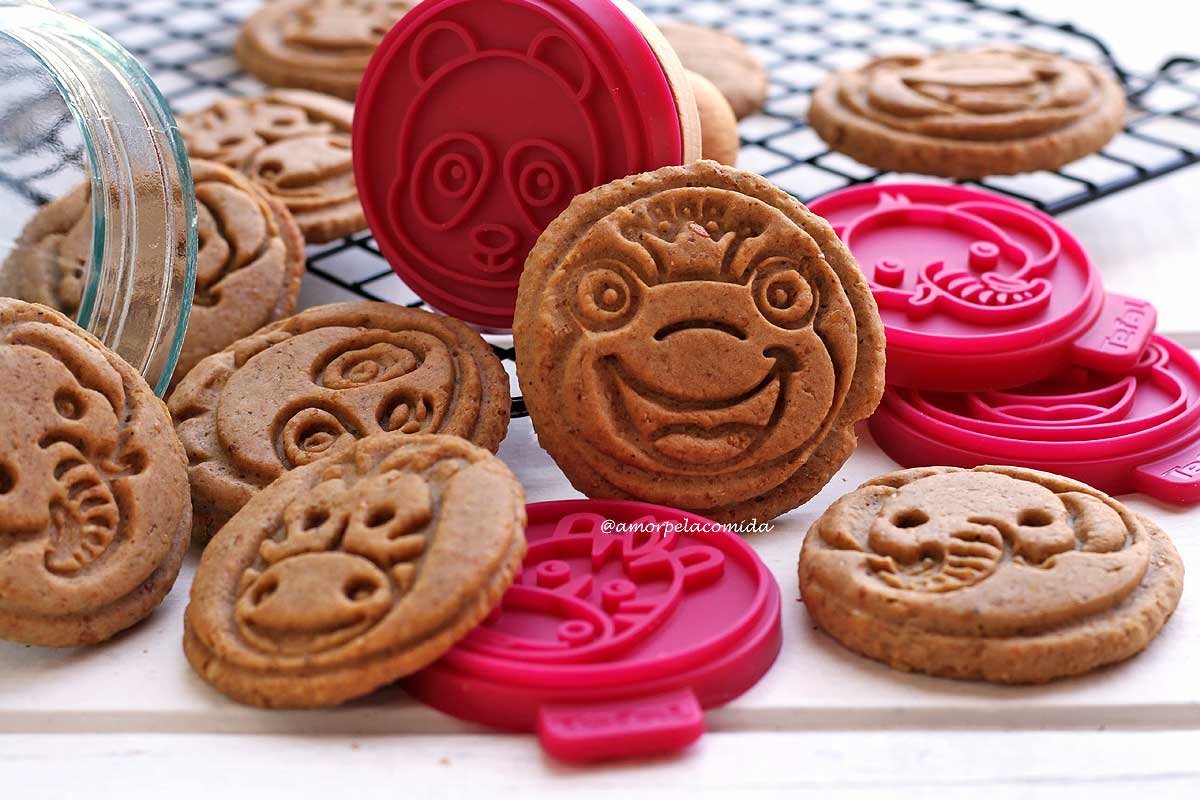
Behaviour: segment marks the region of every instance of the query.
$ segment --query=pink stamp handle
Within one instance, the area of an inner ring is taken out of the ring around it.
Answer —
[[[1168,502],[1188,504],[1200,501],[1200,440],[1189,442],[1177,451],[1169,455],[1139,467],[1133,472],[1133,481],[1137,490]]]
[[[705,730],[703,711],[694,693],[688,688],[662,694],[600,704],[543,706],[539,711],[537,726],[539,740],[547,753],[565,762],[580,762],[671,753],[684,748],[698,739]]]
[[[1149,343],[1155,331],[1157,320],[1157,310],[1146,301],[1111,293],[1106,295],[1100,312],[1094,324],[1073,345],[1073,361],[1078,366],[1105,372],[1124,372],[1133,368]]]

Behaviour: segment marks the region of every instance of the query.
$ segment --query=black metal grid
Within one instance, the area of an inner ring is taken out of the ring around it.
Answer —
[[[1132,112],[1125,129],[1102,151],[1055,171],[987,178],[975,183],[1057,214],[1200,161],[1200,66],[1189,59],[1175,59],[1153,76],[1135,75],[1121,68],[1103,42],[1071,25],[1054,25],[1014,10],[999,9],[977,0],[639,0],[638,4],[654,19],[686,21],[728,30],[749,43],[767,64],[772,80],[764,111],[741,122],[743,145],[739,166],[762,174],[804,201],[853,184],[897,178],[830,151],[805,123],[809,94],[827,72],[861,63],[876,55],[993,42],[1015,42],[1110,66],[1125,85]],[[80,15],[115,37],[143,62],[177,113],[200,109],[222,96],[258,93],[263,86],[239,70],[230,53],[241,21],[261,4],[258,0],[57,0],[56,6]],[[310,248],[302,305],[356,298],[384,300],[416,307],[422,303],[389,268],[369,234],[359,234],[341,242]],[[510,372],[515,368],[510,337],[488,336]],[[524,415],[523,401],[514,396],[514,416]]]

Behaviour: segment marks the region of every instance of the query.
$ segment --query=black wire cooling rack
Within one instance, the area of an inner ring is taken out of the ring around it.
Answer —
[[[856,183],[896,179],[830,150],[805,123],[809,94],[828,71],[857,65],[876,55],[988,43],[1015,42],[1110,66],[1125,86],[1132,110],[1125,129],[1101,152],[1054,171],[983,179],[978,184],[1057,214],[1200,161],[1200,65],[1189,59],[1174,59],[1153,75],[1136,75],[1122,68],[1102,41],[1072,25],[1048,23],[1017,10],[1005,10],[972,0],[639,0],[638,5],[654,19],[686,21],[728,30],[750,44],[766,63],[772,79],[764,111],[741,122],[743,146],[738,166],[760,173],[804,201]],[[141,60],[177,113],[196,110],[223,96],[259,93],[264,87],[240,70],[230,54],[241,22],[261,4],[260,0],[56,0],[55,5],[82,17],[112,35]],[[302,305],[365,297],[419,307],[422,302],[392,273],[372,238],[365,234],[310,249]],[[510,337],[488,337],[511,373],[514,367]],[[524,414],[523,401],[514,397],[514,417]]]

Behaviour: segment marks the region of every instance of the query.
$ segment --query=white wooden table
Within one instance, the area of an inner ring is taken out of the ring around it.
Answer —
[[[1148,651],[1131,661],[1090,675],[1035,688],[1000,687],[904,675],[849,653],[812,627],[798,599],[794,567],[804,531],[832,500],[862,481],[895,467],[864,434],[861,448],[821,494],[754,542],[782,586],[784,645],[777,663],[760,684],[732,704],[707,714],[708,732],[698,744],[676,758],[587,768],[566,768],[543,757],[533,736],[500,735],[454,721],[389,689],[342,708],[309,712],[265,712],[237,705],[202,683],[190,670],[180,648],[182,617],[196,557],[192,554],[173,593],[148,621],[103,647],[58,651],[0,643],[0,798],[128,797],[168,791],[173,798],[256,795],[301,796],[505,797],[551,794],[675,797],[812,796],[816,797],[1125,798],[1152,791],[1154,797],[1200,797],[1200,591],[1190,584],[1200,579],[1200,509],[1174,509],[1135,495],[1124,499],[1138,511],[1149,514],[1171,533],[1192,573],[1177,613]],[[1094,254],[1111,289],[1149,298],[1158,304],[1161,330],[1200,348],[1200,170],[1195,168],[1071,213],[1063,218]],[[1186,20],[1168,26],[1161,51],[1147,37],[1145,19],[1175,4],[1142,2],[1138,9],[1096,9],[1097,3],[1065,2],[1037,8],[1044,14],[1071,13],[1115,42],[1118,55],[1157,61],[1189,27]],[[529,420],[517,420],[499,453],[526,486],[531,502],[576,496],[534,440]]]

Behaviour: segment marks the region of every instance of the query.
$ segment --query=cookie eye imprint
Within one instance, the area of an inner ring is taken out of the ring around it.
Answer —
[[[289,469],[316,461],[331,452],[339,441],[352,435],[341,422],[331,413],[322,409],[306,408],[294,415],[283,427],[282,440],[283,455]]]
[[[577,314],[584,327],[594,330],[612,331],[623,326],[635,316],[640,305],[641,292],[635,281],[614,264],[597,266],[586,273],[579,281],[576,292]]]
[[[799,329],[811,325],[813,314],[818,304],[818,299],[812,286],[796,269],[789,266],[786,260],[781,259],[766,262],[752,282],[751,289],[757,307],[764,318],[778,327],[791,330]]]
[[[337,355],[322,371],[322,385],[331,389],[350,389],[388,381],[410,373],[421,365],[421,358],[410,349],[388,342],[378,342],[366,347],[352,349]]]
[[[412,203],[425,225],[434,230],[444,231],[459,225],[473,210],[490,181],[493,167],[493,159],[484,142],[476,136],[460,133],[449,133],[435,140],[426,147],[417,160],[414,169],[414,179],[411,184]]]

